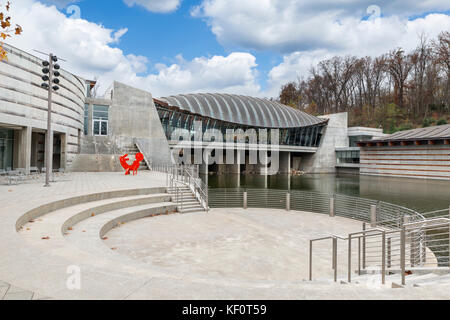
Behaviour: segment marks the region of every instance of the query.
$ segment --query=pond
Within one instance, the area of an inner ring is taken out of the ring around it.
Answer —
[[[319,192],[333,194],[334,193],[378,200],[400,205],[421,212],[426,212],[448,208],[450,205],[450,181],[417,179],[386,177],[351,175],[353,174],[309,174],[301,176],[283,175],[264,176],[262,175],[242,175],[234,174],[220,175],[214,174],[208,176],[209,188],[260,188],[290,190],[299,190]],[[207,178],[203,175],[202,179]]]

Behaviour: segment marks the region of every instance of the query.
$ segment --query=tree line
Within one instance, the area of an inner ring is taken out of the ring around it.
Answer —
[[[382,127],[388,133],[417,127],[444,124],[449,120],[450,92],[450,32],[442,32],[436,39],[428,40],[423,34],[419,38],[419,42],[416,48],[410,52],[406,52],[400,47],[380,56],[374,57],[337,56],[327,60],[322,61],[310,69],[307,75],[282,86],[279,98],[280,102],[316,115],[343,112],[349,112],[349,125],[356,126]]]

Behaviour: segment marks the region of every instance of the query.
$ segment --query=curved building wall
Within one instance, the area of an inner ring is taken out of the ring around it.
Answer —
[[[39,58],[5,44],[4,49],[8,52],[8,58],[0,62],[0,128],[14,130],[14,162],[13,167],[26,168],[30,166],[42,167],[42,136],[46,131],[47,126],[48,94],[47,90],[41,88],[42,62],[45,58]],[[80,136],[83,127],[86,92],[85,81],[64,70],[58,70],[61,72],[59,90],[53,93],[52,116],[52,128],[54,132],[54,152],[61,157],[53,160],[53,168],[64,167],[70,164],[73,158],[79,151]]]

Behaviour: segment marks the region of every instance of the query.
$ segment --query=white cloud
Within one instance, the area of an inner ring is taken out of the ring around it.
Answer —
[[[168,66],[161,64],[157,66],[158,70],[158,74],[150,75],[145,79],[151,89],[156,92],[163,92],[167,94],[185,93],[192,92],[222,92],[246,94],[257,94],[260,89],[256,82],[257,75],[255,57],[248,53],[234,52],[225,57],[223,56],[215,56],[208,58],[204,57],[196,58],[191,61],[185,61],[180,56],[178,57],[179,63]]]
[[[181,0],[124,0],[124,1],[127,5],[131,7],[135,5],[141,6],[148,10],[152,12],[165,13],[171,12],[177,10],[181,2]]]
[[[419,40],[419,36],[423,34],[429,39],[436,38],[438,34],[444,30],[450,30],[450,16],[443,14],[430,14],[425,17],[412,20],[404,19],[397,17],[382,18],[366,21],[354,22],[348,21],[341,24],[344,26],[348,23],[354,26],[352,29],[348,28],[346,32],[340,32],[336,30],[336,34],[330,36],[335,37],[341,41],[342,45],[335,45],[325,46],[321,49],[297,51],[284,55],[282,63],[276,66],[269,72],[268,79],[269,88],[267,94],[273,96],[277,96],[282,85],[290,81],[294,81],[300,76],[307,76],[309,69],[320,61],[338,55],[342,56],[349,55],[360,57],[365,56],[377,56],[388,52],[389,50],[401,47],[407,51],[413,50],[417,45]]]
[[[450,17],[445,14],[423,14],[427,12],[441,12],[450,9],[450,3],[446,0],[430,0],[426,1],[416,0],[348,0],[344,1],[322,0],[203,0],[201,4],[193,8],[191,12],[192,16],[204,18],[219,42],[230,48],[241,48],[246,50],[269,51],[283,54],[283,61],[269,72],[267,79],[267,89],[262,94],[266,96],[277,96],[282,85],[299,77],[308,75],[308,70],[320,61],[336,55],[377,56],[397,47],[410,50],[417,45],[419,35],[423,33],[432,39],[444,30],[450,30]]]
[[[81,19],[70,19],[53,7],[46,6],[33,0],[15,0],[12,15],[16,21],[20,23],[24,30],[23,34],[17,37],[11,38],[10,44],[31,53],[36,49],[45,52],[52,52],[68,61],[62,63],[63,68],[87,79],[92,79],[98,76],[101,87],[99,93],[115,80],[149,91],[155,96],[160,96],[185,92],[201,91],[251,93],[257,93],[260,89],[255,80],[257,75],[255,58],[252,54],[235,52],[227,56],[199,57],[189,61],[184,60],[181,55],[176,58],[177,62],[171,65],[157,64],[155,73],[147,74],[148,59],[143,56],[125,53],[115,46],[126,33],[128,29],[113,30],[97,24]],[[45,17],[45,23],[42,23],[42,17]]]
[[[338,48],[348,46],[348,41],[352,42],[357,38],[364,38],[362,32],[367,25],[362,20],[367,14],[367,8],[374,4],[373,0],[348,0],[344,1],[324,0],[203,0],[200,6],[195,7],[192,11],[193,16],[205,18],[219,42],[227,46],[238,46],[246,49],[267,50],[289,53],[296,51],[313,50],[333,47]],[[446,0],[430,0],[424,2],[420,0],[383,0],[374,3],[380,7],[382,18],[371,32],[371,36],[376,35],[385,36],[380,32],[392,25],[391,19],[403,20],[412,15],[434,10],[446,10],[450,9],[450,3]],[[377,31],[377,27],[382,29]]]

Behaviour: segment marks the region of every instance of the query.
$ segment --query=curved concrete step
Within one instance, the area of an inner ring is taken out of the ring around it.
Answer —
[[[84,220],[77,224],[74,229],[65,233],[65,239],[71,242],[81,249],[87,252],[98,255],[107,256],[115,259],[119,258],[123,261],[123,257],[118,255],[110,248],[104,244],[103,238],[107,232],[114,228],[134,220],[166,214],[174,213],[176,206],[170,202],[157,203],[131,207],[127,208],[110,211]]]
[[[126,198],[116,201],[107,202],[93,207],[90,207],[72,216],[64,222],[61,228],[61,231],[63,234],[73,227],[78,223],[86,219],[115,210],[128,208],[131,207],[155,203],[170,202],[172,198],[169,194],[153,194],[152,195],[140,196],[130,198]]]
[[[62,209],[91,202],[116,198],[123,198],[133,196],[145,195],[161,193],[167,193],[167,188],[163,187],[159,187],[155,188],[145,188],[135,189],[119,190],[95,193],[88,194],[60,200],[44,204],[40,206],[28,211],[17,219],[16,224],[16,231],[19,231],[26,224],[30,221],[37,219],[49,213]]]

